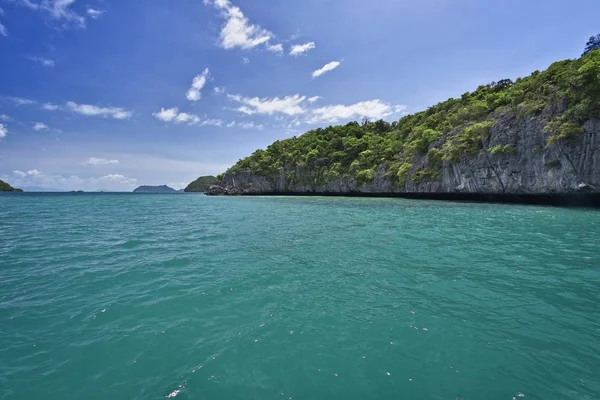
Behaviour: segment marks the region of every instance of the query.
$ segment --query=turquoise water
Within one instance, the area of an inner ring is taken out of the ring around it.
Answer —
[[[600,395],[600,212],[594,210],[383,199],[316,198],[231,198],[196,195],[26,194],[0,196],[0,399],[186,399],[521,399],[598,399]]]

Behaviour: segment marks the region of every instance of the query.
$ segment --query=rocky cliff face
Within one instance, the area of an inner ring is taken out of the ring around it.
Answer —
[[[378,165],[374,179],[369,183],[360,183],[350,177],[340,177],[323,183],[317,175],[318,171],[287,165],[276,178],[260,176],[246,170],[228,172],[208,190],[207,194],[227,194],[234,195],[291,193],[340,194],[353,193],[376,194],[413,193],[469,193],[502,194],[541,194],[600,193],[600,120],[588,120],[584,125],[584,133],[576,140],[569,142],[564,140],[548,144],[548,134],[545,129],[551,117],[562,113],[566,106],[558,105],[544,111],[539,117],[519,117],[509,113],[490,116],[496,121],[489,134],[483,141],[483,148],[474,154],[462,154],[456,161],[444,160],[430,179],[414,179],[417,171],[429,168],[425,155],[415,156],[405,184],[401,187],[386,176],[387,165]],[[429,146],[440,148],[452,132]]]

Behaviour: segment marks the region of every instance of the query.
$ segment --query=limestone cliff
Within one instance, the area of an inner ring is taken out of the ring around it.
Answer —
[[[275,142],[265,150],[258,150],[232,167],[209,188],[206,194],[358,194],[461,193],[506,195],[600,193],[600,49],[575,60],[567,60],[555,63],[547,70],[516,81],[505,80],[480,87],[475,91],[447,101],[393,123],[363,121],[362,125],[355,122],[313,130],[299,137]]]

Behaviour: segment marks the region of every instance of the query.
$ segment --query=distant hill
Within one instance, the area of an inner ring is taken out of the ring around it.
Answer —
[[[22,190],[20,189],[16,189],[11,186],[7,183],[1,180],[0,181],[0,192],[22,192]]]
[[[160,186],[141,186],[137,188],[132,192],[136,193],[177,193],[177,190],[174,189],[166,185],[162,185]]]
[[[201,176],[196,180],[191,183],[185,188],[185,192],[203,192],[207,191],[210,186],[218,179],[213,176]]]

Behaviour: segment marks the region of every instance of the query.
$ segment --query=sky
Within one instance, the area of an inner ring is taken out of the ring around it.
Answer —
[[[366,118],[392,121],[491,82],[506,78],[514,79],[548,67],[554,61],[579,57],[589,36],[600,33],[600,2],[596,0],[416,0],[0,0],[0,178],[16,187],[36,186],[56,189],[129,191],[140,185],[169,185],[179,190],[201,175],[220,174],[240,159],[277,140],[293,137],[315,128]]]

